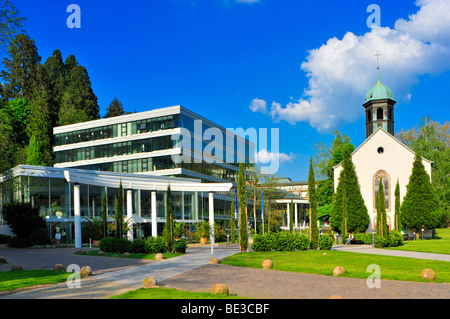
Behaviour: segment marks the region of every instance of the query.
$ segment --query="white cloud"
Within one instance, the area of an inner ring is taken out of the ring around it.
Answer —
[[[270,162],[272,162],[279,161],[280,163],[287,162],[292,162],[295,158],[294,154],[291,152],[290,154],[280,153],[273,153],[264,149],[261,150],[255,154],[255,159],[256,163],[261,164],[266,164]]]
[[[306,72],[309,81],[302,97],[283,106],[277,102],[273,102],[269,114],[276,121],[284,120],[292,124],[303,120],[320,131],[327,131],[342,123],[354,121],[364,114],[362,108],[365,92],[376,83],[376,61],[374,54],[378,51],[382,54],[380,58],[380,76],[383,83],[391,88],[397,101],[401,100],[408,101],[411,87],[417,83],[420,74],[436,74],[450,69],[450,9],[450,0],[419,0],[416,4],[421,7],[417,13],[409,16],[408,20],[399,19],[393,29],[386,27],[372,29],[366,34],[358,36],[348,31],[342,39],[332,38],[320,47],[309,51],[308,56],[301,66],[302,70]]]
[[[266,101],[262,100],[263,99],[254,98],[249,106],[250,110],[253,112],[258,112],[267,113],[267,105]]]

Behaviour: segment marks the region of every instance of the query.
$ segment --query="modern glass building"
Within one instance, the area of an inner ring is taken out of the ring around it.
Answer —
[[[157,175],[198,178],[206,182],[237,182],[238,162],[254,163],[255,146],[249,140],[181,106],[174,106],[149,111],[96,120],[64,126],[54,128],[55,152],[55,167],[76,168],[124,173],[140,173]],[[221,133],[221,141],[220,145],[206,133],[209,128]],[[221,152],[220,157],[224,160],[212,162],[204,159],[213,156],[217,159],[217,152]],[[186,136],[190,141],[184,140]],[[206,150],[213,148],[211,152]]]
[[[216,222],[225,229],[229,228],[231,203],[235,196],[239,162],[254,163],[255,146],[248,138],[236,134],[233,129],[227,129],[181,106],[174,106],[130,114],[53,128],[55,167],[43,167],[20,165],[12,169],[7,176],[0,177],[0,209],[6,203],[14,201],[29,202],[40,207],[41,215],[46,218],[51,238],[57,233],[68,241],[79,240],[80,220],[100,217],[102,212],[102,198],[106,196],[108,217],[113,221],[114,213],[114,199],[118,194],[120,181],[122,182],[124,203],[123,212],[136,226],[129,237],[136,238],[160,235],[165,223],[167,187],[171,187],[174,220],[186,223],[192,230],[192,225],[203,219],[209,220],[210,224]],[[249,198],[248,211],[253,213],[249,220],[254,226],[261,223],[261,209]],[[8,228],[0,218],[0,233],[8,233]],[[303,198],[296,198],[294,203],[308,203]]]

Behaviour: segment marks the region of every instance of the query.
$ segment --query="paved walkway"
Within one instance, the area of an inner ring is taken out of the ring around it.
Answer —
[[[373,248],[369,245],[348,245],[350,246],[342,245],[337,245],[332,248],[332,250],[346,251],[359,253],[383,255],[390,256],[407,257],[412,258],[425,259],[445,261],[450,261],[450,254],[440,254],[419,252],[396,250]]]
[[[170,287],[191,291],[210,291],[213,285],[220,282],[228,286],[231,294],[253,298],[302,299],[319,299],[337,295],[343,298],[400,299],[404,298],[423,299],[427,298],[440,299],[450,299],[450,283],[427,283],[381,280],[381,288],[368,288],[366,279],[360,279],[328,276],[222,265],[209,265],[209,259],[214,256],[220,259],[238,252],[237,248],[215,248],[212,256],[210,249],[205,247],[189,247],[185,255],[161,261],[147,261],[118,258],[104,258],[73,255],[72,249],[18,250],[0,247],[0,256],[7,258],[9,264],[1,266],[0,270],[9,270],[12,264],[24,261],[24,269],[35,269],[48,268],[55,263],[89,265],[94,269],[94,276],[82,279],[80,288],[69,289],[65,283],[57,284],[9,295],[0,295],[0,299],[102,299],[142,287],[142,280],[149,276],[155,277],[161,286]],[[367,247],[344,247],[334,249],[370,253],[394,252],[397,256],[407,252],[374,249]],[[438,258],[437,254],[426,254],[427,259]]]

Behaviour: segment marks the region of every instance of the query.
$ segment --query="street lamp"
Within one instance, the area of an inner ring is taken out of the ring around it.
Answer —
[[[421,229],[422,233],[422,239],[423,241],[423,236],[424,228]]]

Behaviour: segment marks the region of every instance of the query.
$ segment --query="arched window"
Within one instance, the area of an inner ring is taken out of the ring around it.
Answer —
[[[382,108],[378,108],[377,111],[377,120],[382,120],[383,118],[383,110]]]
[[[383,183],[383,187],[385,198],[385,205],[386,211],[390,211],[391,210],[390,191],[390,178],[389,174],[385,171],[384,170],[380,170],[374,175],[373,182],[373,208],[375,212],[376,210],[376,200],[378,193],[380,178],[382,179]]]

